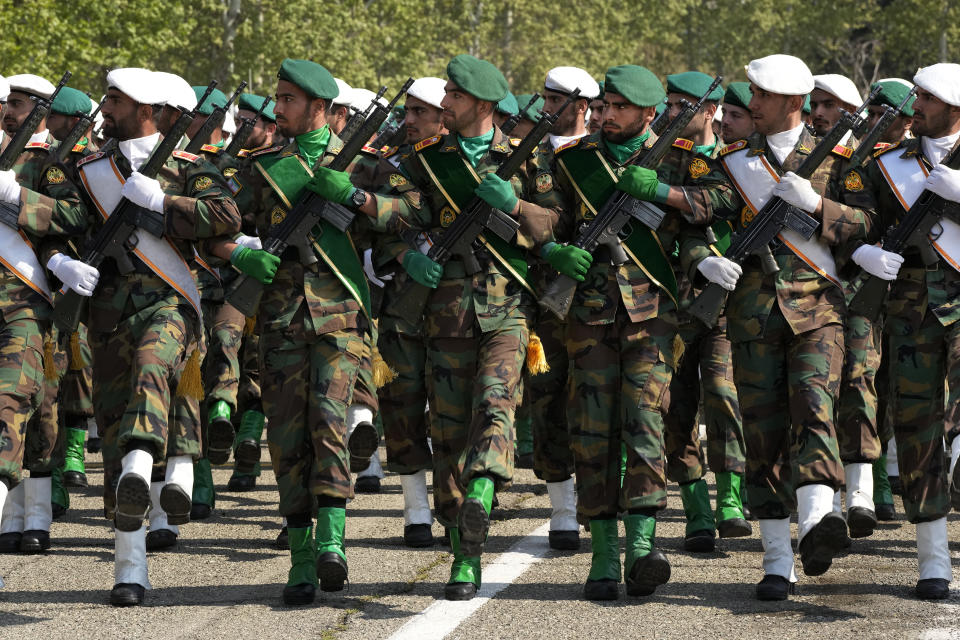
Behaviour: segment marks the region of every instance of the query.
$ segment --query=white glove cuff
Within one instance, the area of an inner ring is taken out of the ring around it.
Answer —
[[[66,261],[70,259],[69,257],[62,253],[56,253],[49,259],[46,265],[47,269],[52,272],[56,274],[57,269]]]

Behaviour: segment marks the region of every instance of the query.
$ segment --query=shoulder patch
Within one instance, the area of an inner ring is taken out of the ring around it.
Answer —
[[[553,188],[553,183],[551,174],[547,173],[542,173],[536,176],[535,181],[536,189],[538,193],[544,193]]]
[[[832,150],[832,152],[842,157],[849,159],[852,155],[854,151],[853,147],[849,147],[842,145],[836,145]]]
[[[856,192],[863,190],[864,186],[861,177],[857,171],[851,171],[846,177],[844,183],[845,188],[849,191]]]
[[[254,157],[280,151],[284,148],[284,145],[276,145],[274,146],[265,148],[261,148],[248,151],[249,157]]]
[[[33,142],[29,143],[25,146],[25,149],[32,149],[49,150],[51,146],[48,142]]]
[[[441,136],[433,136],[433,137],[422,140],[414,145],[414,150],[418,152],[426,148],[436,144],[441,141]]]
[[[901,142],[899,142],[892,144],[887,144],[887,146],[883,148],[878,149],[879,145],[875,146],[876,151],[874,151],[873,156],[877,157],[883,154],[899,147]],[[886,144],[885,142],[880,144]]]
[[[701,158],[696,158],[688,165],[688,170],[692,178],[696,179],[709,173],[710,171],[709,167],[705,160]]]
[[[105,152],[102,151],[89,155],[77,161],[76,166],[79,167],[85,164],[92,162],[101,158],[105,156]]]
[[[48,169],[45,176],[48,183],[53,184],[59,184],[65,182],[66,178],[63,172],[59,167],[53,166]]]
[[[236,174],[239,170],[235,167],[229,167],[225,169],[224,169],[222,173],[225,178],[229,178]]]
[[[688,151],[692,150],[694,146],[694,142],[688,139],[678,138],[673,144],[672,146],[678,148]]]
[[[721,156],[746,148],[749,142],[745,139],[740,140],[726,145],[719,151],[718,155]]]
[[[171,155],[173,157],[180,160],[184,160],[189,162],[196,163],[200,160],[200,156],[196,155],[180,150],[174,150]]]
[[[222,153],[223,148],[215,145],[205,144],[201,146],[201,151],[216,154]]]
[[[71,150],[71,152],[77,153],[81,152],[87,147],[88,143],[89,142],[82,142],[84,143],[79,143],[75,144]]]
[[[193,190],[198,192],[203,191],[211,187],[213,183],[212,179],[207,176],[199,176],[195,181],[193,186]]]
[[[391,173],[389,177],[389,183],[391,187],[398,187],[407,184],[406,178],[402,175],[398,173]]]
[[[554,154],[556,154],[574,147],[578,146],[583,138],[578,138],[559,146],[554,150]]]

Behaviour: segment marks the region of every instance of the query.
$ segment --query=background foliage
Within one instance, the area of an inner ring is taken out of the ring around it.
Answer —
[[[779,52],[802,57],[815,73],[842,72],[863,88],[876,79],[893,76],[911,78],[917,66],[960,59],[960,3],[941,0],[581,0],[557,12],[558,3],[529,0],[149,0],[0,0],[3,36],[0,40],[0,75],[33,72],[54,80],[66,69],[74,73],[73,86],[99,95],[106,70],[122,66],[139,66],[176,72],[195,85],[216,78],[226,91],[242,79],[257,93],[273,93],[276,70],[284,57],[304,57],[322,63],[350,84],[375,89],[381,83],[397,89],[406,76],[443,75],[446,60],[463,51],[491,60],[503,70],[516,94],[540,88],[547,69],[559,65],[581,66],[600,78],[607,67],[628,62],[646,65],[660,75],[691,69],[724,74],[726,80],[743,79],[743,65],[752,58]]]

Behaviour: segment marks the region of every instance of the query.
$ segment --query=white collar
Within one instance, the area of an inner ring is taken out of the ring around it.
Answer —
[[[568,143],[586,136],[586,132],[582,134],[570,136],[562,136],[551,134],[548,135],[549,142],[553,150],[555,150],[559,147]]]
[[[766,136],[767,145],[773,153],[779,163],[782,164],[784,160],[794,149],[799,141],[804,126],[802,123],[793,129]]]
[[[46,128],[40,132],[34,133],[28,142],[28,144],[40,143],[41,144],[46,143],[49,132]]]
[[[134,171],[137,171],[147,159],[160,138],[160,132],[155,133],[144,137],[120,141],[118,146],[122,154],[126,157]]]
[[[938,165],[954,146],[960,136],[960,130],[958,132],[950,135],[938,138],[930,138],[925,136],[921,138],[921,145],[924,156],[934,165]]]

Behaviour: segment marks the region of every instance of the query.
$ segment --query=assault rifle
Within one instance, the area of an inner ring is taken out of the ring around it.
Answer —
[[[612,264],[619,265],[627,262],[628,258],[621,245],[621,236],[624,232],[629,236],[631,221],[638,221],[654,231],[659,227],[665,215],[663,211],[651,203],[637,199],[623,191],[615,190],[593,220],[583,226],[572,245],[592,253],[601,245],[608,247]],[[639,156],[634,165],[651,169],[656,168],[679,136],[703,105],[709,96],[722,81],[722,76],[718,76],[694,105],[682,99],[681,110],[670,122],[666,129],[649,150]],[[563,320],[568,314],[578,282],[565,274],[560,274],[547,285],[539,303]]]
[[[507,213],[494,208],[479,197],[475,196],[450,225],[435,239],[426,256],[438,264],[443,265],[455,256],[460,257],[468,274],[474,274],[482,270],[472,248],[482,233],[488,230],[507,242],[511,242],[519,228],[519,222]],[[502,180],[508,180],[518,172],[556,122],[560,114],[579,97],[579,90],[575,90],[555,113],[544,113],[539,121],[498,169],[495,174]],[[390,307],[389,312],[412,323],[418,322],[422,316],[431,289],[409,278]]]
[[[517,125],[522,118],[524,113],[529,109],[533,107],[536,102],[541,96],[539,93],[534,93],[527,105],[518,111],[517,113],[510,116],[504,122],[500,129],[503,134],[508,136]]]
[[[0,171],[6,171],[11,170],[31,139],[39,125],[46,117],[55,98],[71,77],[70,71],[64,73],[54,91],[48,99],[38,96],[30,96],[34,103],[32,110],[12,137],[0,157]],[[18,229],[18,222],[20,207],[20,203],[0,202],[0,222],[14,229]]]
[[[771,197],[757,213],[746,228],[733,236],[725,257],[741,266],[750,255],[758,255],[765,274],[776,273],[779,269],[769,244],[786,228],[794,231],[805,239],[811,238],[821,223],[805,212],[777,197]],[[861,114],[880,91],[877,87],[864,103],[852,113],[841,110],[841,117],[804,160],[795,172],[800,178],[809,179],[843,137],[851,130],[859,135],[865,126],[866,120]],[[699,319],[709,327],[715,326],[728,296],[728,291],[718,284],[709,281],[687,310],[691,315]]]
[[[189,142],[184,149],[185,152],[193,154],[199,154],[203,145],[207,143],[214,130],[222,127],[228,110],[232,104],[239,96],[247,85],[246,81],[242,81],[231,97],[227,101],[225,105],[221,106],[214,106],[212,112],[201,126],[197,132]],[[198,104],[197,109],[199,109],[203,101],[202,99]],[[196,109],[194,113],[199,113]]]
[[[230,143],[225,150],[225,154],[231,157],[236,157],[243,148],[256,124],[257,120],[259,119],[270,102],[270,98],[264,98],[263,102],[254,117],[250,118],[237,117],[242,123],[234,135]]]
[[[106,101],[106,96],[92,113],[78,112],[75,114],[78,120],[64,139],[60,141],[59,145],[54,153],[57,161],[63,162],[80,139],[84,137],[87,131],[92,125],[97,115]]]
[[[155,235],[162,235],[162,229],[139,207],[126,198],[121,198],[98,232],[87,245],[81,259],[86,264],[98,269],[108,256],[114,259],[121,274],[134,271],[134,266],[128,254],[132,237],[137,230],[142,228]],[[216,83],[212,81],[196,108],[190,112],[182,112],[169,131],[138,171],[146,177],[154,180],[195,118],[199,107],[212,91]],[[55,324],[60,330],[69,334],[76,330],[87,298],[68,288],[55,302],[53,315]]]
[[[893,108],[884,104],[884,113],[867,135],[863,137],[854,153],[849,160],[847,170],[853,170],[861,166],[866,159],[872,154],[877,143],[896,118],[901,115],[904,108],[917,92],[917,88],[913,87],[897,108]]]
[[[345,141],[353,139],[359,129],[363,126],[366,121],[377,108],[382,109],[383,107],[379,103],[380,98],[384,95],[387,90],[387,86],[381,86],[375,97],[363,112],[358,111],[350,117],[344,127],[338,135],[341,139]],[[364,145],[373,134],[372,133],[364,139]],[[387,115],[389,115],[389,109],[387,109]]]
[[[304,189],[302,194],[284,219],[262,243],[263,250],[275,256],[281,256],[289,246],[297,246],[303,263],[312,264],[318,260],[310,244],[314,227],[323,220],[342,232],[346,232],[356,214],[340,204],[329,202],[310,190]],[[407,91],[414,81],[411,77],[387,106],[382,106],[377,99],[373,101],[369,110],[373,112],[361,125],[350,139],[344,141],[344,146],[328,166],[331,170],[344,171],[384,121],[393,107]],[[248,317],[255,316],[263,291],[263,283],[249,275],[243,274],[232,282],[225,293],[225,300]]]

